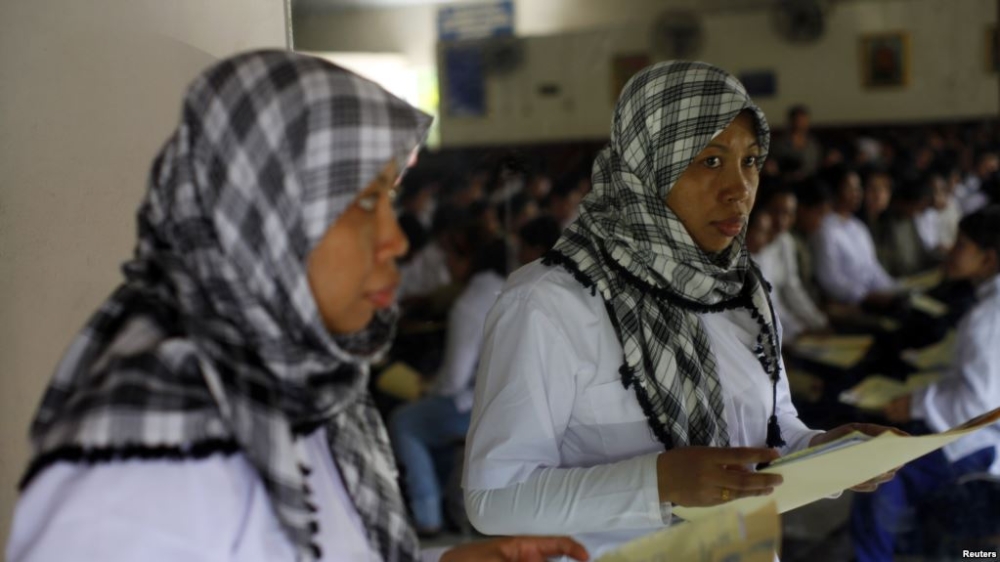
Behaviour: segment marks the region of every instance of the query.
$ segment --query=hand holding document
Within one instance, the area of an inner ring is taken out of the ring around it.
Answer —
[[[743,562],[773,562],[780,541],[781,525],[775,505],[771,501],[752,511],[742,513],[735,509],[721,509],[708,518],[676,524],[664,530],[631,542],[618,549],[599,558],[597,562],[710,562],[734,561]]]
[[[827,497],[867,481],[937,449],[968,434],[1000,421],[1000,407],[943,433],[920,436],[902,436],[889,432],[873,437],[852,434],[840,439],[784,457],[761,471],[781,474],[785,481],[769,496],[745,498],[717,506],[692,508],[677,506],[673,508],[673,514],[692,521],[715,515],[720,509],[735,508],[743,512],[753,511],[771,501],[776,502],[778,512],[782,513]]]

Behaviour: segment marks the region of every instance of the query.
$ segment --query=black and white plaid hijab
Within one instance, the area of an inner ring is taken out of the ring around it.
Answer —
[[[247,457],[261,477],[278,518],[302,561],[322,557],[312,537],[318,530],[306,480],[309,469],[300,438],[315,428],[326,427],[331,452],[374,548],[387,562],[417,560],[417,540],[408,522],[396,481],[396,469],[382,422],[366,394],[367,362],[387,347],[395,319],[393,310],[379,315],[363,332],[347,338],[332,337],[325,329],[306,277],[307,256],[326,231],[391,160],[402,170],[412,150],[422,141],[431,119],[373,83],[319,59],[284,51],[261,51],[239,55],[215,65],[194,81],[184,100],[181,123],[154,163],[149,191],[138,213],[138,243],[134,258],[123,267],[126,279],[77,336],[58,368],[31,429],[36,455],[21,485],[55,462],[105,462],[117,459],[175,458],[180,460],[239,451]]]
[[[583,201],[580,215],[545,258],[545,263],[565,266],[580,282],[602,296],[624,352],[621,374],[624,387],[633,388],[654,434],[667,449],[689,445],[728,446],[729,440],[717,364],[698,314],[747,307],[760,326],[755,352],[763,368],[762,381],[769,377],[774,391],[778,380],[780,351],[767,289],[746,251],[742,234],[726,251],[710,255],[697,246],[677,216],[664,203],[668,192],[699,152],[744,110],[754,117],[761,152],[767,154],[770,133],[763,113],[755,106],[737,79],[716,67],[696,62],[666,62],[645,68],[626,84],[614,111],[610,142],[596,158],[593,169],[593,190]],[[774,412],[768,424],[768,447],[783,445]]]

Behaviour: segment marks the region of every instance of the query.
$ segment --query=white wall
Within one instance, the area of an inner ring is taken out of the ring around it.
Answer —
[[[812,109],[814,122],[820,125],[958,119],[998,115],[998,76],[985,71],[985,31],[996,19],[995,0],[849,0],[836,3],[828,18],[825,36],[812,46],[790,45],[773,32],[769,11],[715,11],[704,14],[706,41],[699,57],[734,72],[771,69],[778,74],[778,96],[757,100],[776,125],[783,125],[785,110],[793,103],[807,103]],[[650,20],[663,9],[664,2],[644,0],[519,0],[516,5],[517,34],[527,36],[525,68],[509,77],[487,79],[489,116],[478,119],[441,119],[442,145],[448,146],[606,137],[613,101],[610,93],[611,59],[614,54],[647,50]],[[421,62],[435,57],[435,6],[394,9],[341,11],[324,15],[298,15],[295,21],[297,43],[305,47],[351,51],[356,40],[368,51],[398,52]],[[910,32],[911,60],[910,85],[903,89],[871,91],[862,89],[859,40],[863,33],[902,30]],[[545,99],[537,94],[537,86],[544,81],[563,85],[563,96]]]
[[[28,460],[27,427],[54,367],[70,339],[121,278],[117,267],[130,256],[134,240],[134,214],[151,160],[178,119],[182,92],[198,71],[220,56],[253,47],[285,45],[285,12],[280,0],[172,0],[168,2],[113,0],[70,2],[63,0],[7,0],[0,3],[0,233],[0,546],[6,543],[17,482]]]

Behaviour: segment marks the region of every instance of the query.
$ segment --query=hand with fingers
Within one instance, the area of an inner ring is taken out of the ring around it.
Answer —
[[[815,436],[810,442],[810,447],[819,445],[842,437],[856,431],[871,436],[876,436],[887,431],[903,436],[909,435],[898,429],[875,424],[859,423],[850,423],[838,427],[834,429]],[[879,485],[893,479],[900,466],[850,488],[854,492],[871,492],[877,489]]]
[[[699,507],[716,505],[745,497],[768,495],[782,482],[782,476],[775,474],[756,473],[751,468],[759,463],[772,461],[780,457],[776,450],[764,448],[728,448],[692,446],[674,449],[660,454],[657,460],[657,467],[660,501],[687,507]]]
[[[589,555],[583,546],[568,537],[520,536],[488,540],[461,545],[449,550],[442,555],[441,562],[543,562],[552,557],[567,556],[573,560],[584,561],[589,560]]]

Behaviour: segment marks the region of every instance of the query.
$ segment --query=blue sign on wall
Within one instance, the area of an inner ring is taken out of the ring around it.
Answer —
[[[440,41],[454,41],[468,39],[476,39],[505,36],[512,36],[514,32],[514,0],[492,0],[487,2],[453,5],[441,7],[438,12],[438,32]]]
[[[485,80],[481,49],[474,45],[467,45],[457,44],[445,46],[444,61],[447,87],[443,97],[446,114],[453,117],[480,117],[485,115],[487,110],[486,103]]]

